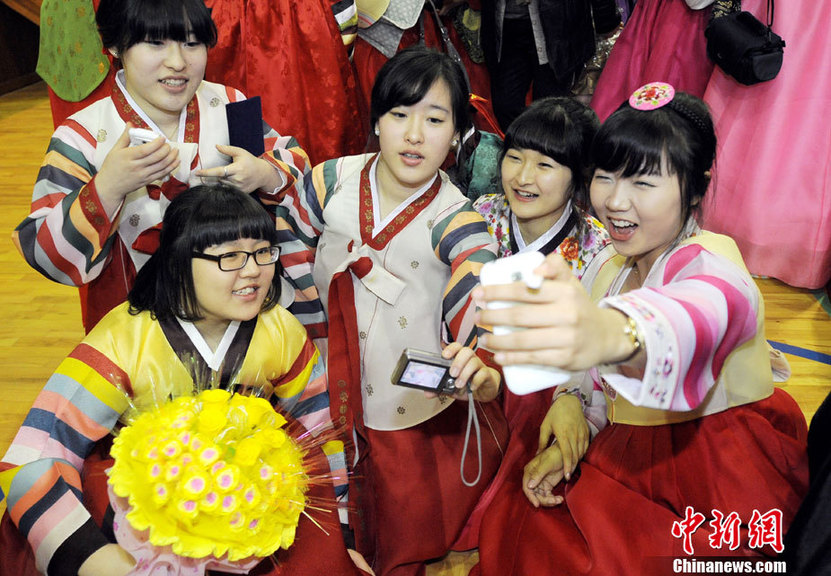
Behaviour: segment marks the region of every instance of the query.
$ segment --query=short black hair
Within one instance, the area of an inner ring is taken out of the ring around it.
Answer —
[[[189,321],[202,319],[196,298],[192,270],[193,251],[202,251],[207,247],[246,238],[268,241],[272,245],[277,245],[278,235],[274,222],[265,209],[255,198],[234,187],[222,184],[196,186],[183,192],[174,199],[166,209],[163,220],[159,247],[150,259],[138,272],[134,286],[128,296],[131,314],[137,314],[147,309],[158,319],[176,317]],[[280,262],[275,264],[275,275],[262,309],[267,310],[277,305],[280,294]]]
[[[449,88],[454,126],[461,138],[467,133],[471,125],[469,98],[469,90],[464,72],[460,66],[448,55],[417,44],[397,53],[382,66],[374,83],[371,96],[371,119],[370,126],[374,127],[380,118],[396,106],[409,106],[420,102],[437,80],[442,79]]]
[[[104,48],[115,49],[119,55],[136,44],[146,40],[171,40],[183,42],[188,40],[189,34],[193,34],[197,41],[211,48],[217,43],[217,29],[209,10],[202,0],[102,0],[96,12],[96,20]]]
[[[608,172],[622,172],[623,177],[629,177],[639,174],[661,174],[664,156],[670,173],[678,176],[681,192],[681,222],[686,223],[691,216],[700,210],[702,200],[709,185],[716,152],[716,136],[713,123],[707,105],[699,98],[683,92],[677,92],[670,103],[660,108],[646,111],[634,109],[626,102],[603,123],[595,139],[592,149],[592,159],[595,167]]]
[[[570,193],[576,204],[588,209],[590,205],[588,199],[588,189],[591,145],[600,125],[597,115],[592,109],[575,99],[564,97],[548,97],[533,102],[510,124],[506,132],[500,157],[500,165],[509,149],[527,149],[535,151],[551,158],[571,171],[572,177]]]

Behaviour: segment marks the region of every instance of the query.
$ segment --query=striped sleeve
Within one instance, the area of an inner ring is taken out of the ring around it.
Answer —
[[[327,194],[326,173],[331,177],[334,173],[333,167],[337,161],[330,161],[315,167],[309,175],[304,178],[303,186],[289,189],[275,210],[279,244],[281,252],[280,259],[284,277],[294,289],[294,301],[288,308],[305,326],[312,338],[325,337],[327,324],[324,310],[312,274],[318,238],[323,230],[323,207]]]
[[[671,255],[664,268],[660,286],[650,286],[602,300],[601,305],[617,308],[634,319],[645,341],[647,360],[643,379],[605,377],[627,400],[636,405],[667,410],[685,411],[694,409],[701,404],[716,381],[728,356],[736,349],[756,336],[759,326],[760,294],[751,277],[727,259],[707,251],[697,243],[678,249]]]
[[[81,344],[57,369],[37,398],[3,459],[0,483],[11,518],[32,546],[39,571],[54,573],[54,566],[61,564],[61,574],[68,563],[77,568],[89,555],[107,542],[84,506],[81,473],[84,461],[97,442],[109,434],[128,404],[127,395],[113,384],[111,380],[127,378],[119,368],[88,345]],[[82,542],[83,553],[78,552]]]
[[[310,172],[310,161],[307,154],[301,147],[295,138],[291,136],[282,136],[264,122],[264,146],[266,151],[262,157],[279,171],[283,178],[283,186],[271,193],[260,194],[262,199],[265,203],[276,204],[286,191],[292,189],[302,189],[305,176]]]
[[[329,399],[328,384],[324,359],[302,328],[297,325],[298,335],[302,332],[303,342],[299,352],[286,373],[274,382],[274,393],[280,406],[296,419],[315,436],[333,428],[329,408]],[[346,460],[343,442],[337,439],[329,439],[322,447],[327,458],[332,475],[336,494],[339,497],[345,494],[347,485],[346,472]]]
[[[95,188],[95,176],[97,170],[92,161],[96,148],[96,139],[82,126],[71,118],[57,128],[52,138],[35,184],[29,216],[13,231],[13,240],[23,256],[32,267],[51,280],[64,284],[78,286],[88,283],[99,275],[107,262],[117,226],[108,216],[101,203]]]
[[[451,277],[445,289],[443,299],[443,332],[449,331],[449,341],[459,342],[467,346],[475,348],[479,329],[474,320],[476,309],[470,294],[479,282],[479,273],[483,264],[496,258],[497,246],[489,234],[485,221],[472,207],[468,201],[454,206],[438,216],[432,234],[432,241],[437,257],[451,267]]]

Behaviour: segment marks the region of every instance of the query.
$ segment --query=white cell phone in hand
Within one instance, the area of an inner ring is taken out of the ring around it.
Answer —
[[[151,130],[139,128],[132,128],[129,130],[130,142],[130,146],[137,146],[157,139],[160,135]]]
[[[535,269],[543,263],[545,257],[542,253],[534,251],[514,255],[484,264],[480,272],[480,281],[482,285],[495,285],[522,282],[530,289],[538,289],[542,286],[543,278],[534,273]],[[513,393],[523,395],[559,385],[570,378],[570,372],[549,366],[541,365],[513,365],[503,367],[506,384]],[[524,329],[510,326],[493,326],[494,335],[502,335]],[[494,301],[487,304],[487,309],[499,309],[517,305],[516,303],[507,301]]]

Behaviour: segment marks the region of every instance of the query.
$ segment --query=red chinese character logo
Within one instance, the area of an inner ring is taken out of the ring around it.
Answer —
[[[728,545],[730,550],[735,550],[739,548],[741,539],[740,532],[741,521],[737,512],[732,512],[726,517],[721,511],[714,509],[712,511],[714,518],[709,523],[713,530],[709,537],[709,541],[712,548],[721,549],[723,545]]]
[[[687,506],[685,512],[685,516],[684,520],[674,522],[671,531],[672,535],[677,538],[683,538],[683,549],[687,555],[693,555],[694,551],[692,543],[692,535],[698,528],[704,522],[705,518],[703,514],[695,512],[691,506]]]
[[[782,511],[778,509],[773,509],[764,514],[754,509],[748,528],[749,543],[749,547],[754,548],[760,548],[766,545],[770,545],[776,553],[781,553],[784,548],[782,536]]]

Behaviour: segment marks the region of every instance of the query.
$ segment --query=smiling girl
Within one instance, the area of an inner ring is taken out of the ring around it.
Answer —
[[[324,362],[299,321],[277,303],[280,293],[277,233],[267,212],[251,196],[226,185],[197,186],[180,194],[166,211],[159,249],[139,273],[128,300],[110,312],[58,368],[39,396],[0,465],[0,483],[9,508],[0,535],[4,555],[0,575],[30,576],[39,573],[117,576],[131,571],[134,560],[123,547],[136,544],[128,540],[115,541],[104,470],[113,464],[109,457],[110,434],[131,407],[153,408],[158,399],[192,394],[194,374],[215,374],[222,388],[238,383],[263,391],[262,396],[298,420],[306,429],[317,431],[331,425]],[[315,523],[304,518],[298,527],[295,545],[274,555],[280,569],[268,558],[257,569],[257,574],[360,574],[344,545],[337,519],[312,512]],[[335,441],[325,445],[331,469],[344,469],[342,442]],[[312,487],[311,500],[335,503],[333,486],[322,482]]]
[[[562,256],[574,274],[589,288],[600,266],[614,253],[608,235],[600,222],[580,207],[588,205],[588,189],[591,144],[599,126],[595,112],[577,100],[561,97],[551,97],[533,102],[511,123],[505,137],[500,165],[503,193],[483,195],[473,205],[486,220],[490,232],[498,243],[500,257],[535,251]],[[556,394],[556,436],[565,453],[565,469],[571,471],[588,446],[590,434],[603,426],[606,411],[601,402],[594,409],[587,424],[577,395],[557,393],[570,388],[566,386],[519,396],[507,389],[503,392],[502,405],[511,433],[511,438],[500,470],[477,508],[477,515],[482,513],[506,477],[536,454],[539,446],[539,430]],[[589,385],[584,395],[594,394]]]
[[[16,229],[14,239],[29,264],[52,281],[81,287],[83,324],[88,332],[106,312],[124,300],[138,272],[158,245],[158,228],[168,203],[183,190],[208,178],[232,184],[246,192],[257,193],[266,202],[282,189],[293,185],[307,169],[307,157],[292,138],[282,137],[267,126],[262,126],[266,152],[259,159],[241,148],[229,146],[226,104],[246,99],[238,90],[203,81],[209,48],[215,44],[217,31],[203,0],[101,0],[96,17],[103,44],[121,65],[111,95],[74,114],[55,131],[34,189],[30,214]],[[131,147],[129,128],[143,128],[157,135],[153,141]]]
[[[694,216],[709,186],[717,142],[706,104],[661,82],[641,88],[601,126],[591,151],[596,168],[590,190],[592,205],[606,226],[618,255],[603,265],[589,295],[558,256],[552,254],[536,272],[549,279],[532,295],[521,283],[483,288],[484,301],[516,301],[524,305],[481,313],[483,323],[530,328],[520,333],[487,337],[501,364],[536,363],[582,372],[605,392],[609,424],[593,439],[578,471],[564,485],[563,451],[544,426],[540,433],[545,448],[525,466],[523,480],[506,484],[489,509],[482,527],[480,572],[485,576],[534,573],[647,575],[672,573],[672,559],[695,555],[774,555],[782,550],[775,539],[754,539],[764,521],[782,536],[807,489],[806,422],[794,400],[782,389],[774,388],[765,336],[763,300],[732,239],[699,229]]]
[[[468,407],[462,388],[469,383],[475,400],[491,400],[497,393],[501,376],[473,353],[479,334],[473,318],[475,307],[470,297],[483,263],[494,259],[496,249],[479,214],[439,168],[469,125],[466,87],[462,72],[448,56],[421,47],[403,50],[387,62],[376,79],[372,99],[372,126],[380,144],[380,153],[334,159],[314,167],[303,197],[289,194],[281,207],[287,211],[289,225],[309,246],[307,257],[314,262],[313,278],[329,317],[328,370],[338,396],[333,396],[333,420],[355,431],[357,451],[354,480],[350,485],[350,499],[362,514],[354,526],[359,550],[372,560],[378,574],[420,574],[426,560],[444,556],[460,532],[469,513],[500,460],[499,444],[504,438],[504,421],[495,405],[475,403],[482,423],[482,478],[474,489],[463,484],[460,474]],[[415,348],[453,358],[451,370],[460,391],[454,398],[426,396],[423,392],[392,385],[390,379],[404,348]],[[469,456],[466,469],[475,470],[478,462]]]

